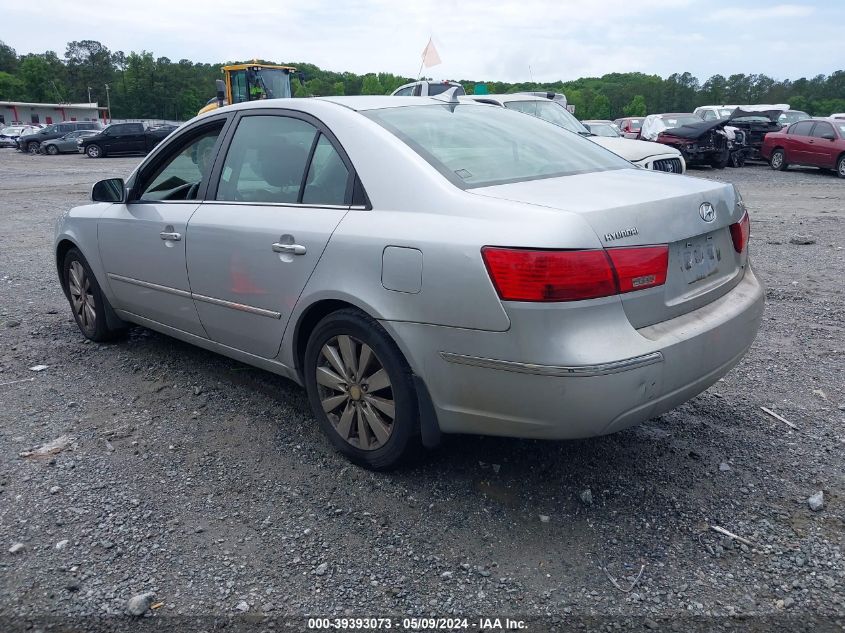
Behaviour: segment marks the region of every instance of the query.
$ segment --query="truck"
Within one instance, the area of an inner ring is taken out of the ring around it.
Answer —
[[[79,145],[80,151],[90,158],[100,158],[109,155],[123,155],[138,154],[145,155],[172,132],[177,127],[173,125],[149,127],[139,122],[130,122],[128,123],[114,123],[107,126],[98,134],[80,139]]]
[[[297,70],[293,67],[260,63],[256,59],[252,63],[227,65],[220,68],[225,78],[216,80],[216,94],[197,114],[202,114],[228,105],[263,99],[290,98],[292,94],[290,78]]]

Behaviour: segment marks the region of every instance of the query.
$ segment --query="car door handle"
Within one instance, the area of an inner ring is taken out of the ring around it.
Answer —
[[[298,244],[283,244],[278,242],[272,244],[272,250],[277,253],[293,254],[299,256],[306,254],[307,250],[306,247]]]
[[[160,233],[160,239],[167,241],[181,241],[181,234],[177,232],[169,232],[165,231]]]

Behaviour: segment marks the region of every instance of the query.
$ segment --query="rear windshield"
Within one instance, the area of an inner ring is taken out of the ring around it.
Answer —
[[[539,119],[493,106],[444,104],[387,108],[362,113],[392,133],[409,146],[454,184],[462,189],[631,167],[628,162],[585,138]]]
[[[642,121],[638,119],[631,119],[628,123],[629,129],[634,130],[639,130],[641,129]]]

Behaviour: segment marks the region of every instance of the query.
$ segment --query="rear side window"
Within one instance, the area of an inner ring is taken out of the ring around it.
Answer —
[[[442,83],[436,84],[433,83],[428,85],[428,95],[432,96],[443,93],[449,89],[454,88],[458,88],[456,95],[464,95],[466,94],[464,90],[461,86],[454,86],[450,84],[446,83]]]
[[[397,91],[394,96],[411,96],[413,91],[413,86],[408,86],[410,87],[407,87]]]
[[[313,156],[309,169],[301,202],[307,204],[328,205],[344,205],[347,198],[346,194],[349,180],[349,171],[337,151],[327,137],[321,134],[314,150]]]
[[[834,131],[832,125],[826,122],[817,122],[812,132],[812,136],[820,138],[826,134],[835,136]]]
[[[216,200],[276,203],[300,203],[303,178],[311,149],[318,133],[317,128],[303,120],[284,116],[260,115],[244,117],[239,123],[225,159],[216,196]]]
[[[813,121],[802,121],[795,124],[789,129],[788,134],[793,135],[805,136],[809,136],[813,125]]]

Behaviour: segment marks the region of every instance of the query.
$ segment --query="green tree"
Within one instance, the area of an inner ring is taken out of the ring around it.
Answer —
[[[11,47],[7,45],[0,39],[0,72],[4,72],[12,74],[16,72],[18,65],[18,57],[16,51]]]
[[[23,100],[23,82],[15,76],[3,71],[0,71],[0,100],[20,101]]]
[[[635,95],[629,104],[624,107],[623,111],[626,116],[646,116],[647,112],[647,108],[645,98],[641,95]]]
[[[366,95],[380,95],[384,94],[384,90],[379,82],[378,77],[374,74],[369,74],[364,76],[361,90],[361,94]]]
[[[609,119],[611,116],[611,103],[607,96],[603,94],[596,95],[591,104],[590,113],[591,118],[598,119]]]

